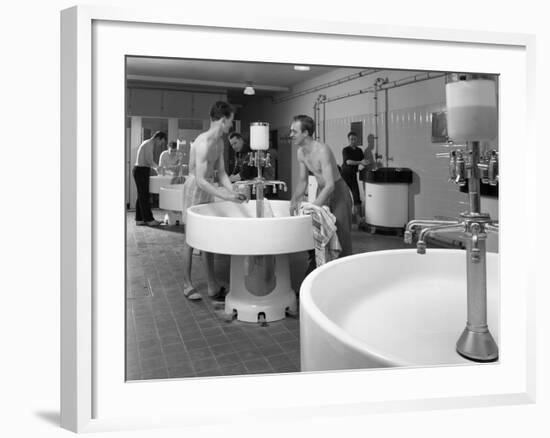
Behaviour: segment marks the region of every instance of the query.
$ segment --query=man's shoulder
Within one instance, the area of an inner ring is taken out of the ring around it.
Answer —
[[[195,148],[199,147],[203,147],[207,145],[207,137],[205,134],[207,133],[202,133],[197,136],[192,145]]]
[[[315,143],[315,149],[319,152],[325,154],[332,151],[331,150],[330,148],[327,144],[317,141]]]

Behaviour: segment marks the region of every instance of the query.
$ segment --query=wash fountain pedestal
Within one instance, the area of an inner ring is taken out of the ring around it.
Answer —
[[[288,253],[305,251],[314,248],[311,216],[289,216],[290,202],[274,200],[269,203],[274,217],[256,218],[256,201],[239,204],[231,202],[219,202],[194,206],[187,210],[186,240],[191,247],[212,253],[227,254],[231,256],[230,289],[225,301],[225,314],[235,315],[238,320],[247,322],[272,321],[283,319],[287,311],[293,312],[297,310],[295,292],[291,289]]]

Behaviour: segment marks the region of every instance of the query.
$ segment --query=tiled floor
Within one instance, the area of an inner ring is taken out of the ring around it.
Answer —
[[[134,380],[267,373],[298,372],[300,367],[299,319],[290,317],[261,327],[257,324],[237,321],[225,322],[222,307],[215,306],[208,298],[193,303],[183,296],[181,268],[182,264],[181,249],[184,237],[182,226],[136,227],[132,213],[127,213],[127,301],[126,380]],[[409,247],[397,236],[372,235],[362,231],[353,231],[353,253]],[[291,256],[292,284],[297,291],[306,267],[306,254],[295,254]],[[200,257],[193,256],[192,276],[195,287],[203,293],[206,289],[205,276]],[[229,256],[215,255],[217,277],[228,285],[229,279]],[[155,217],[162,218],[160,211],[155,211]]]

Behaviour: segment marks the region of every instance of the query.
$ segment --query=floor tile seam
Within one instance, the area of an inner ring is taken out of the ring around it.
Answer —
[[[291,362],[292,360],[289,355],[289,351],[278,341],[276,341],[278,346],[282,349],[284,353]],[[298,338],[298,342],[300,341]]]
[[[161,355],[163,363],[164,363],[167,374],[168,374],[168,364],[166,359],[162,342],[156,320],[154,320],[154,324],[156,335],[157,335],[158,343],[160,347],[161,351]]]
[[[171,314],[176,325],[176,329],[178,333],[178,335],[182,343],[184,350],[189,358],[188,362],[192,369],[194,374],[196,375],[197,374],[197,370],[196,370],[190,357],[190,353],[183,338],[180,328],[179,324],[177,324],[177,321],[175,317],[175,313],[170,305],[170,314]],[[196,323],[196,321],[193,315],[192,314],[190,315]]]
[[[266,359],[266,361],[268,365],[271,370],[270,372],[273,373],[275,373],[275,371],[271,364]],[[248,367],[244,361],[243,363],[244,365],[247,370],[251,373],[257,373],[257,372],[252,370],[249,368]],[[258,373],[264,374],[269,373],[266,371],[261,371]],[[252,360],[246,362],[251,362],[258,359],[254,359]]]

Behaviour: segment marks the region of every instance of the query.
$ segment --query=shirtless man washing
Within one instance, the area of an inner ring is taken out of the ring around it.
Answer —
[[[314,174],[318,184],[318,191],[314,204],[318,206],[327,205],[336,219],[337,234],[342,250],[339,257],[352,255],[351,235],[352,201],[350,191],[347,185],[340,175],[334,155],[328,146],[312,138],[315,128],[315,124],[312,118],[306,115],[299,115],[294,117],[290,130],[290,137],[293,145],[298,146],[297,155],[299,170],[298,184],[291,200],[290,215],[298,214],[299,203],[305,193],[307,185],[308,170]],[[310,265],[308,273],[315,267],[311,262],[312,256],[310,252]]]
[[[212,106],[210,113],[210,128],[205,132],[199,135],[190,148],[189,175],[184,184],[183,193],[183,203],[182,220],[186,223],[187,209],[194,205],[214,202],[215,197],[239,203],[246,200],[245,195],[234,192],[229,178],[225,170],[223,152],[224,145],[222,137],[230,131],[234,116],[234,110],[228,103],[219,101]],[[208,296],[213,299],[223,299],[225,295],[225,288],[220,286],[214,275],[214,258],[212,253],[203,252],[202,253],[207,275]],[[191,300],[200,300],[201,296],[191,283],[192,248],[185,241],[183,249],[184,275],[184,295]],[[216,187],[213,183],[215,170],[221,187]]]

